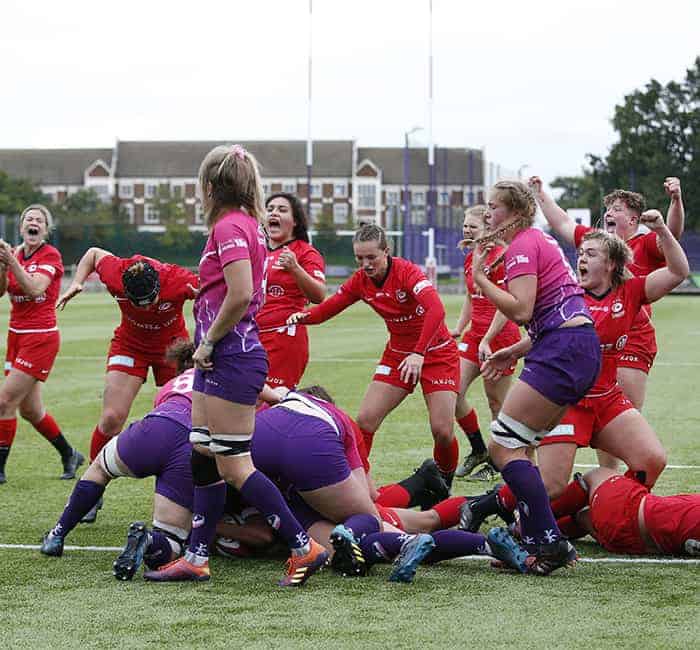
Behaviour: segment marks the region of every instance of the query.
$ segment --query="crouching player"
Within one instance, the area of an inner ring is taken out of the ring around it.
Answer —
[[[620,475],[607,468],[596,468],[583,476],[583,485],[579,482],[582,501],[579,505],[582,509],[572,515],[558,519],[572,537],[590,534],[608,551],[623,554],[700,555],[700,493],[659,496],[650,493],[647,487],[628,477]]]
[[[182,373],[167,383],[156,396],[154,409],[142,419],[134,423],[105,445],[75,487],[67,505],[57,523],[44,537],[41,547],[42,554],[58,557],[62,555],[66,537],[102,496],[106,487],[113,479],[123,476],[135,478],[156,477],[154,504],[153,529],[149,531],[140,521],[130,525],[125,550],[114,563],[114,575],[121,580],[130,580],[143,560],[152,569],[158,568],[180,555],[190,529],[193,487],[190,462],[191,446],[189,439],[191,424],[193,369],[184,369],[191,363],[192,343],[182,341],[170,347],[168,357],[177,360]]]

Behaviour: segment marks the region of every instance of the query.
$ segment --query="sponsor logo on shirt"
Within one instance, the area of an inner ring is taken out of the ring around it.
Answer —
[[[325,275],[322,271],[318,270],[314,270],[313,273],[313,275],[321,280],[325,280]]]
[[[615,348],[618,350],[622,350],[625,346],[628,339],[628,336],[625,334],[618,338],[618,339],[615,344]]]
[[[274,297],[280,297],[284,295],[285,291],[283,287],[279,285],[271,285],[268,289],[268,294]]]
[[[413,294],[418,295],[421,291],[427,287],[432,286],[430,282],[426,279],[417,283],[413,288]]]
[[[528,264],[530,261],[528,256],[524,255],[517,255],[509,261],[506,267],[508,270],[519,264]]]
[[[169,302],[164,302],[159,304],[158,309],[160,311],[165,311],[170,309],[173,307],[173,303]]]
[[[431,384],[434,385],[444,385],[455,386],[456,384],[454,379],[448,378],[438,378],[440,379],[435,379],[431,380]]]
[[[248,248],[248,245],[245,239],[237,238],[233,238],[233,239],[222,242],[218,248],[218,253],[220,255],[230,249],[235,248]]]
[[[623,303],[617,300],[611,305],[612,318],[618,318],[624,315],[624,307]]]
[[[14,363],[18,365],[23,366],[27,368],[32,368],[33,364],[30,362],[26,360],[19,357],[16,357]]]
[[[400,303],[406,302],[406,301],[408,297],[405,291],[399,288],[396,292],[396,298]]]

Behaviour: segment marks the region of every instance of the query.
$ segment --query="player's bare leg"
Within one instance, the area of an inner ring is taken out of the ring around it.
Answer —
[[[347,479],[335,484],[308,491],[300,491],[300,496],[315,510],[332,522],[339,523],[344,521],[353,515],[360,514],[368,514],[380,519],[379,515],[370,498],[366,485],[352,472]],[[361,468],[355,471],[364,472]]]
[[[405,389],[382,382],[371,381],[366,391],[359,409],[357,424],[363,432],[368,456],[371,452],[374,435],[387,415],[393,411],[405,398],[409,393]]]

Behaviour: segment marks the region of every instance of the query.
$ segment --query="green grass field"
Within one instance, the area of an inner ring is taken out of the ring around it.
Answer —
[[[147,646],[190,647],[365,647],[588,648],[697,648],[700,636],[700,564],[580,563],[573,571],[560,571],[545,579],[498,574],[482,561],[457,561],[420,569],[412,586],[387,583],[388,567],[379,567],[366,579],[342,579],[327,571],[315,577],[301,591],[276,588],[284,559],[235,561],[213,558],[211,583],[159,585],[144,583],[138,575],[132,583],[117,583],[111,575],[112,552],[66,551],[62,559],[46,558],[34,550],[0,548],[0,645],[7,647],[78,647],[121,648]],[[700,361],[700,299],[673,296],[654,309],[661,351],[652,372],[646,413],[668,450],[669,465],[690,465],[692,469],[666,469],[657,486],[660,494],[700,490],[700,417],[697,411]],[[63,345],[44,394],[46,403],[69,438],[87,455],[89,437],[99,415],[106,348],[118,311],[107,295],[90,295],[78,297],[60,317]],[[0,544],[37,544],[59,515],[74,484],[58,480],[60,463],[52,447],[22,422],[7,465],[8,484],[0,486]],[[384,324],[362,304],[312,331],[311,361],[305,380],[326,385],[344,408],[355,413],[385,341]],[[375,477],[381,483],[401,479],[431,453],[432,446],[422,398],[415,394],[396,410],[377,435],[373,455]],[[124,479],[111,484],[96,524],[78,526],[67,542],[75,545],[122,546],[128,523],[139,518],[150,522],[153,482]],[[134,419],[147,412],[155,390],[149,382],[131,410]],[[606,558],[610,555],[589,541],[576,544],[582,558]],[[478,383],[470,394],[484,424],[488,422],[486,404]],[[460,297],[446,297],[450,323],[457,317]],[[8,308],[4,298],[0,312],[0,329],[5,332]],[[474,484],[455,482],[455,493],[474,492]],[[593,463],[593,453],[585,449],[577,462]]]

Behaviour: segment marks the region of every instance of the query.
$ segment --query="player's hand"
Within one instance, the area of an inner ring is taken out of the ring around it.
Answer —
[[[204,344],[200,342],[192,357],[195,368],[205,371],[213,369],[213,362],[211,359],[211,355],[213,351],[213,346]]]
[[[303,321],[309,316],[309,312],[302,311],[300,312],[296,312],[289,316],[286,322],[287,325],[294,325]]]
[[[478,349],[478,358],[481,365],[493,354],[491,348],[489,344],[483,337],[479,344]]]
[[[665,226],[663,216],[660,211],[653,209],[643,212],[640,218],[640,223],[644,225],[652,231],[657,231],[662,230]]]
[[[486,243],[488,244],[475,246],[473,250],[472,259],[472,269],[473,279],[475,283],[480,285],[487,280],[487,277],[484,270],[486,266],[486,261],[490,250],[494,247],[494,243]]]
[[[675,177],[667,177],[664,182],[664,189],[666,193],[671,199],[673,201],[680,201],[682,198],[681,183],[679,178]]]
[[[483,379],[491,381],[497,381],[503,374],[503,372],[516,364],[518,359],[516,355],[512,354],[508,348],[504,348],[492,354],[482,363],[480,368]]]
[[[295,253],[290,249],[286,246],[284,246],[280,255],[277,262],[278,266],[279,266],[285,270],[291,271],[298,267],[298,262]]]
[[[528,181],[528,186],[535,195],[536,198],[539,199],[543,196],[543,182],[539,176],[531,176]]]
[[[403,382],[411,384],[416,384],[420,378],[420,377],[424,360],[424,356],[416,353],[411,353],[403,359],[399,365],[400,377]]]
[[[0,263],[9,266],[12,262],[14,257],[14,253],[13,249],[10,244],[1,239],[0,240]]]
[[[83,285],[80,283],[72,283],[66,292],[63,293],[59,298],[56,304],[56,310],[63,310],[68,302],[77,295],[83,291]]]

